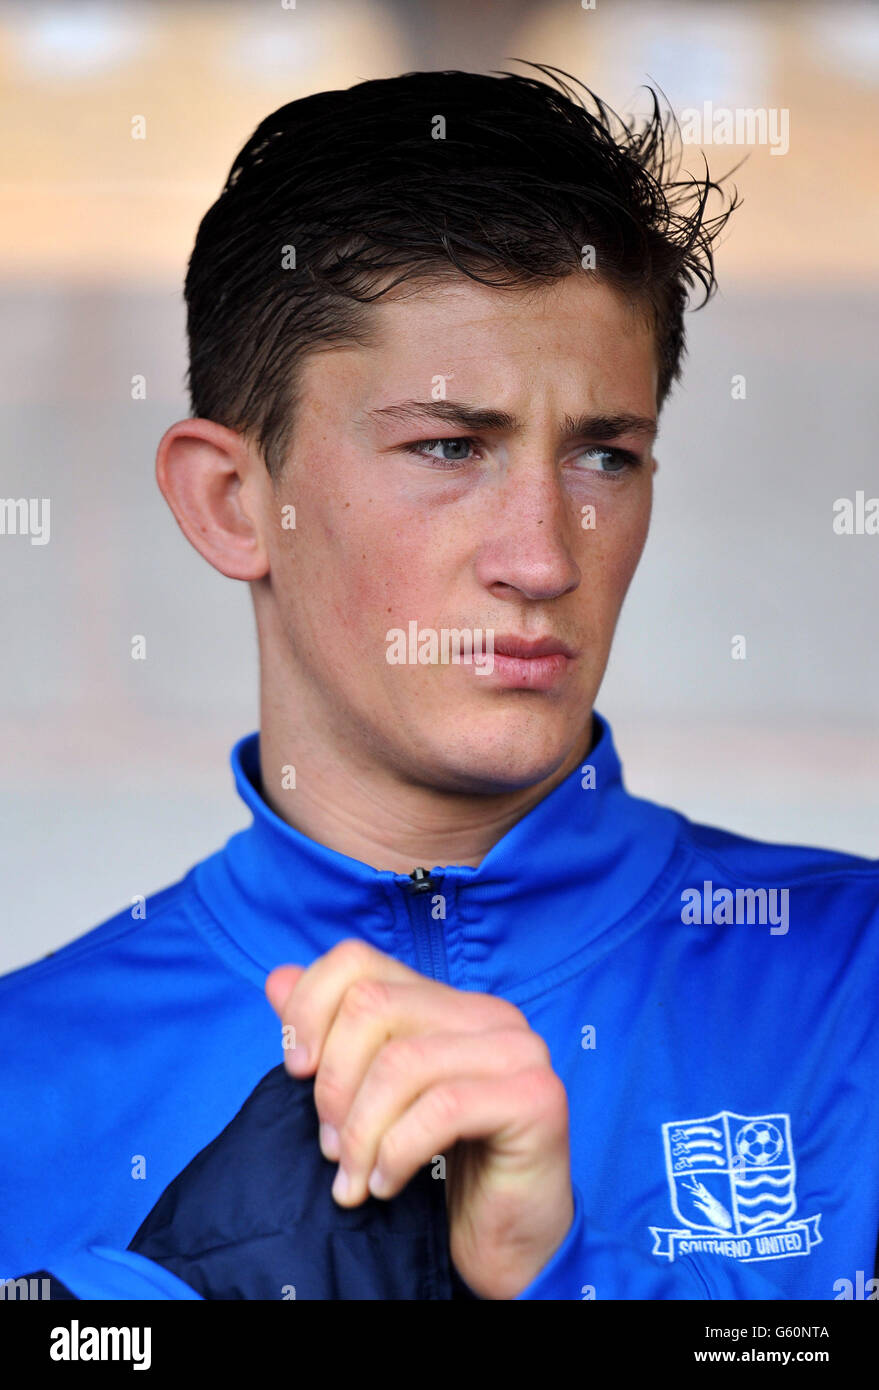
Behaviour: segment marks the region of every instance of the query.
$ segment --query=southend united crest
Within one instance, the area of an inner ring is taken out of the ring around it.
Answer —
[[[723,1110],[714,1115],[663,1124],[662,1131],[672,1210],[680,1228],[649,1227],[655,1240],[652,1253],[670,1258],[690,1253],[717,1253],[748,1262],[805,1255],[823,1239],[818,1231],[819,1215],[796,1219],[796,1169],[788,1114],[751,1116]]]

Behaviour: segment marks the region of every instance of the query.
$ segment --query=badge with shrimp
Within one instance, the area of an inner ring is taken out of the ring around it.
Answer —
[[[817,1216],[793,1221],[797,1206],[795,1187],[796,1171],[788,1114],[749,1116],[723,1110],[711,1116],[667,1123],[661,1126],[673,1213],[685,1229],[667,1230],[651,1226],[655,1241],[653,1253],[674,1259],[676,1253],[719,1253],[748,1261],[807,1254],[821,1239]]]

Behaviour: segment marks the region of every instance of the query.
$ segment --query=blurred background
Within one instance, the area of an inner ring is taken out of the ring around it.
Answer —
[[[258,725],[256,647],[248,589],[215,573],[184,541],[153,480],[155,449],[167,425],[186,415],[183,277],[199,220],[218,194],[237,150],[269,111],[306,93],[418,68],[515,69],[517,58],[554,64],[584,80],[621,112],[641,106],[647,81],[663,90],[676,109],[756,108],[789,112],[789,150],[716,144],[704,151],[715,175],[749,155],[733,179],[744,199],[717,254],[720,293],[707,309],[688,315],[689,368],[663,413],[652,537],[628,598],[597,708],[611,720],[630,788],[703,820],[756,836],[879,855],[879,536],[834,534],[835,499],[878,496],[877,435],[879,12],[874,4],[597,0],[593,10],[574,0],[319,0],[182,3],[0,3],[0,193],[2,497],[51,499],[51,543],[2,534],[0,972],[34,959],[178,877],[248,821],[227,768],[230,744]],[[700,171],[699,143],[686,144],[684,168]],[[131,660],[134,636],[146,637],[147,660]],[[732,660],[732,639],[746,637],[746,660]],[[145,399],[132,399],[134,376],[145,379]]]

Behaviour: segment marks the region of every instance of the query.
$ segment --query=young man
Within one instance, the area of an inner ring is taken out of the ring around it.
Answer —
[[[261,729],[232,750],[233,773],[254,823],[176,884],[1,984],[6,1050],[0,1272],[48,1271],[75,1296],[164,1297],[835,1298],[835,1281],[872,1272],[879,1219],[878,1027],[879,864],[840,853],[762,843],[700,825],[626,793],[609,725],[593,710],[620,609],[648,535],[658,413],[680,368],[687,289],[714,286],[711,242],[730,211],[706,221],[708,185],[674,182],[661,114],[629,127],[543,69],[543,77],[418,73],[292,102],[258,127],[201,225],[187,276],[193,417],[171,426],[158,447],[158,482],[185,535],[213,567],[252,586],[261,662]],[[364,1277],[370,1230],[381,1253]],[[402,1249],[408,1285],[388,1273]]]

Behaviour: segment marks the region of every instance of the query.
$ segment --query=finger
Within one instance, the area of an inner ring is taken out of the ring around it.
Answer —
[[[288,1069],[301,1077],[313,1073],[320,1057],[322,1046],[346,990],[359,978],[366,976],[379,980],[406,982],[423,982],[425,977],[355,937],[340,943],[310,965],[295,984],[283,1006],[282,1022],[295,1028],[297,1047],[284,1058]]]
[[[305,971],[305,967],[296,965],[284,965],[275,968],[266,978],[264,989],[268,1000],[275,1012],[282,1016],[284,1006],[291,994],[294,987]]]
[[[413,975],[414,983],[390,982],[372,977],[359,977],[346,989],[322,1047],[315,1082],[314,1099],[321,1122],[338,1130],[347,1118],[350,1108],[376,1055],[391,1038],[439,1032],[474,1034],[503,1026],[529,1028],[526,1019],[507,1001],[488,995],[465,992]]]
[[[448,1078],[425,1091],[382,1137],[368,1187],[375,1197],[393,1198],[430,1159],[462,1140],[482,1140],[488,1149],[485,1184],[496,1188],[499,1199],[512,1198],[538,1181],[542,1169],[551,1170],[560,1148],[568,1143],[567,1099],[562,1082],[552,1070],[540,1065],[508,1076]],[[346,1204],[340,1193],[340,1205]]]
[[[334,1142],[328,1146],[323,1124],[320,1144],[327,1158],[337,1158],[344,1172],[339,1189],[345,1189],[346,1205],[354,1205],[367,1198],[369,1177],[375,1167],[382,1138],[425,1091],[443,1080],[464,1075],[472,1078],[516,1073],[530,1067],[551,1065],[549,1049],[541,1037],[529,1029],[504,1027],[476,1033],[418,1033],[408,1036],[396,1035],[375,1054]]]

